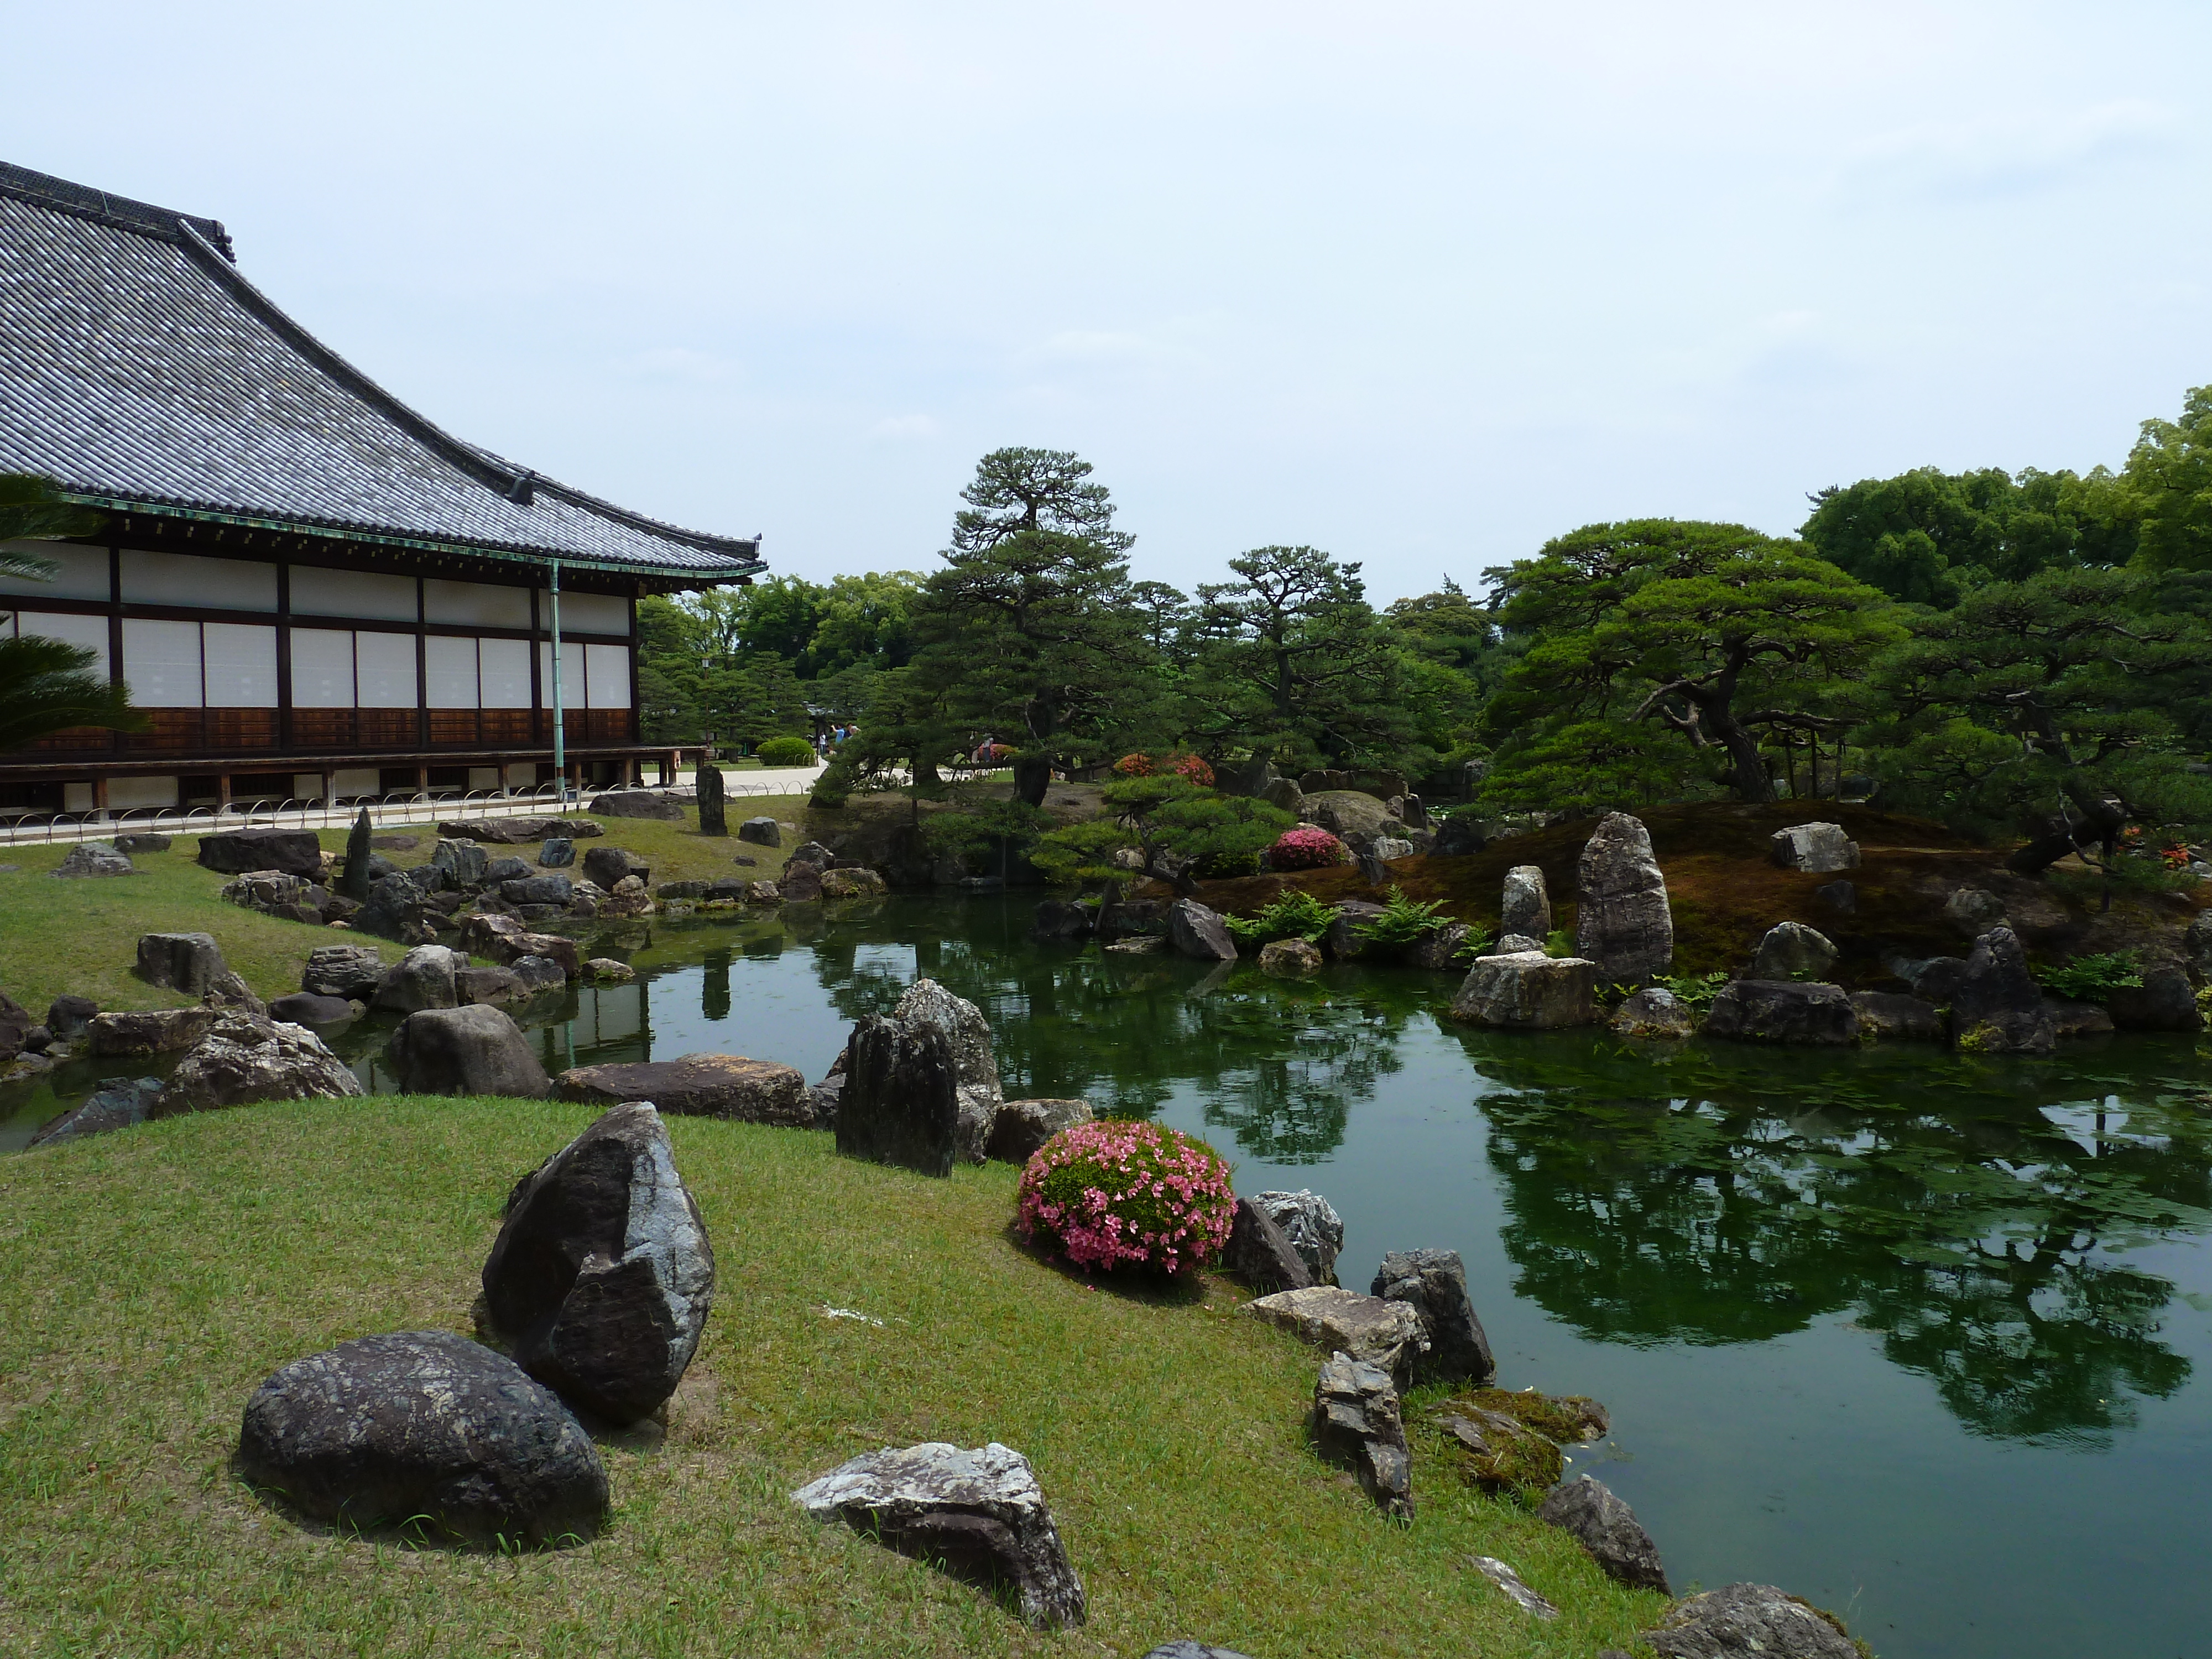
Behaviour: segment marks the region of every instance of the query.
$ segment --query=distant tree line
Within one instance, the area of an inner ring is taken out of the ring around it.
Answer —
[[[1796,538],[1771,537],[1740,526],[1652,519],[1583,527],[1484,576],[1480,597],[1447,576],[1435,591],[1378,609],[1367,600],[1359,566],[1310,546],[1261,546],[1228,560],[1230,580],[1182,590],[1131,577],[1129,535],[1090,465],[1069,453],[1008,447],[982,458],[933,572],[840,576],[825,586],[791,577],[640,607],[647,732],[660,740],[743,743],[809,729],[808,708],[859,727],[817,787],[825,800],[899,776],[925,793],[982,751],[1013,767],[1018,799],[1036,805],[1053,775],[1142,753],[1194,752],[1223,774],[1256,758],[1283,770],[1388,769],[1452,791],[1474,775],[1482,812],[1579,811],[1719,797],[1755,801],[1856,793],[1982,834],[2107,843],[2128,821],[2197,828],[2212,820],[2212,786],[2193,760],[2212,744],[2212,386],[2189,392],[2179,421],[2148,421],[2122,471],[1911,473],[1821,490]]]

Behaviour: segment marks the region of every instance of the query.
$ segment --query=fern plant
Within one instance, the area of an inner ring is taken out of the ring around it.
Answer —
[[[2103,1002],[2116,990],[2142,988],[2143,981],[2137,959],[2130,951],[2072,957],[2063,966],[2037,966],[2031,970],[2037,981],[2057,995],[2074,1000]]]
[[[1391,950],[1412,946],[1430,933],[1451,926],[1453,918],[1437,914],[1443,908],[1443,901],[1421,903],[1407,899],[1399,886],[1391,886],[1387,904],[1380,913],[1353,927],[1354,933],[1366,943]]]
[[[1334,909],[1301,888],[1285,890],[1252,918],[1224,917],[1226,927],[1240,941],[1262,945],[1283,939],[1296,938],[1317,944],[1335,920]]]

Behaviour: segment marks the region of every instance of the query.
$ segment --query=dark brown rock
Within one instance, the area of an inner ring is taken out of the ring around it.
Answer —
[[[1094,1115],[1088,1103],[1079,1099],[1031,1099],[1002,1102],[994,1114],[985,1153],[988,1159],[1025,1164],[1044,1144],[1062,1130],[1092,1120]]]
[[[1437,1249],[1387,1253],[1370,1289],[1372,1296],[1411,1305],[1419,1317],[1427,1347],[1412,1361],[1414,1382],[1465,1382],[1484,1388],[1494,1382],[1497,1368],[1486,1335],[1473,1307],[1462,1260],[1457,1252]]]
[[[961,1105],[951,1043],[945,1031],[926,1022],[911,1024],[872,1015],[855,1024],[848,1048],[847,1079],[836,1109],[836,1146],[841,1154],[917,1170],[925,1175],[949,1177],[955,1158]]]
[[[413,1093],[542,1098],[551,1083],[525,1035],[507,1013],[486,1003],[463,1006],[425,1009],[409,1014],[387,1039],[386,1055],[403,1090]]]
[[[1281,1228],[1264,1211],[1239,1197],[1222,1262],[1223,1267],[1260,1295],[1311,1287],[1315,1281],[1309,1268]]]
[[[1859,1037],[1859,1017],[1850,996],[1836,985],[1781,981],[1738,980],[1723,986],[1711,1007],[1701,1029],[1705,1036],[1744,1042],[1832,1046],[1851,1043]]]
[[[212,1028],[220,1010],[205,1006],[140,1012],[103,1012],[88,1021],[87,1031],[92,1055],[97,1058],[133,1057],[188,1050]]]

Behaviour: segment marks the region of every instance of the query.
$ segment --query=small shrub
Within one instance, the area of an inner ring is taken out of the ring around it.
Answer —
[[[1018,1224],[1025,1238],[1048,1240],[1079,1267],[1111,1271],[1123,1265],[1152,1268],[1171,1274],[1194,1273],[1217,1257],[1229,1236],[1236,1202],[1228,1164],[1207,1144],[1178,1132],[1139,1121],[1108,1119],[1072,1127],[1054,1136],[1032,1157],[1024,1171],[1018,1196]]]
[[[1381,913],[1355,926],[1352,931],[1364,941],[1389,949],[1404,949],[1417,943],[1428,933],[1450,927],[1453,918],[1436,914],[1443,908],[1442,900],[1421,904],[1407,899],[1399,886],[1391,886],[1388,902]]]
[[[1224,917],[1225,925],[1239,940],[1262,945],[1283,939],[1296,938],[1317,944],[1334,921],[1334,908],[1300,888],[1285,890],[1252,918]]]
[[[1316,826],[1303,826],[1283,832],[1267,854],[1268,868],[1278,871],[1332,867],[1349,862],[1348,850],[1336,836]]]
[[[2141,988],[2143,981],[2137,960],[2132,952],[2121,952],[2074,957],[2063,966],[2039,966],[2031,969],[2037,981],[2058,996],[2075,1000],[2103,1002],[2116,990]]]
[[[1238,848],[1207,853],[1198,858],[1196,873],[1204,879],[1233,879],[1260,873],[1262,854],[1259,851]]]
[[[1470,964],[1495,943],[1495,936],[1480,923],[1469,923],[1468,933],[1451,958],[1455,964]]]
[[[1194,754],[1177,755],[1161,759],[1139,752],[1126,755],[1112,769],[1123,777],[1139,778],[1159,775],[1164,769],[1203,787],[1212,787],[1215,782],[1214,771],[1202,757]]]
[[[756,755],[763,765],[775,766],[805,765],[816,758],[813,746],[803,738],[786,735],[769,738],[757,745]]]

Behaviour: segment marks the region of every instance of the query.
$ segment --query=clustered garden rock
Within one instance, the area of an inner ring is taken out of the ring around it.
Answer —
[[[1838,1621],[1773,1586],[1738,1583],[1688,1597],[1673,1608],[1657,1628],[1641,1632],[1638,1639],[1662,1659],[1729,1659],[1737,1655],[1771,1656],[1773,1659],[1861,1659],[1863,1650],[1848,1637]]]
[[[1488,1340],[1471,1302],[1462,1259],[1457,1252],[1438,1249],[1387,1253],[1370,1287],[1372,1296],[1412,1307],[1419,1320],[1424,1345],[1413,1359],[1412,1374],[1415,1383],[1469,1382],[1486,1388],[1496,1378],[1496,1365]]]
[[[217,1011],[204,1035],[185,1052],[163,1089],[155,1109],[160,1115],[280,1100],[363,1096],[367,1091],[357,1077],[316,1035],[301,1026],[272,1021],[264,1015],[237,1009]]]
[[[909,988],[889,1017],[870,1016],[857,1023],[831,1076],[842,1077],[832,1107],[838,1151],[842,1154],[947,1176],[954,1161],[984,1162],[1003,1097],[988,1024],[978,1008],[925,977]]]
[[[1337,1283],[1336,1261],[1344,1243],[1344,1222],[1326,1197],[1305,1188],[1292,1191],[1270,1190],[1254,1194],[1248,1201],[1279,1228],[1306,1267],[1313,1284],[1334,1285]]]
[[[1413,1370],[1426,1343],[1419,1314],[1409,1304],[1355,1293],[1330,1285],[1281,1291],[1246,1303],[1244,1310],[1255,1318],[1294,1334],[1326,1352],[1342,1352],[1386,1371],[1401,1391],[1409,1386]]]
[[[1353,1468],[1364,1492],[1382,1512],[1395,1520],[1411,1522],[1413,1513],[1410,1462],[1397,1390],[1388,1370],[1339,1351],[1321,1366],[1311,1413],[1311,1430],[1317,1449],[1326,1458]]]

